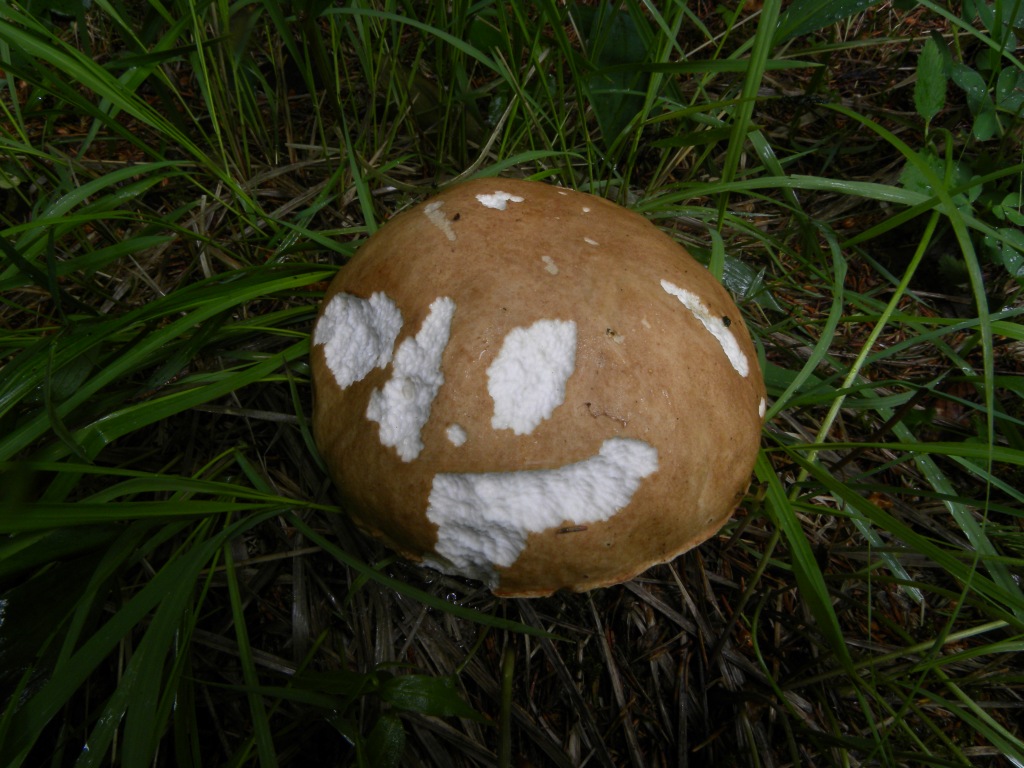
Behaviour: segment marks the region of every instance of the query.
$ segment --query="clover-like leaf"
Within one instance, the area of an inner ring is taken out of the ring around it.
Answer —
[[[1015,228],[1004,227],[997,230],[997,236],[986,235],[983,240],[984,248],[994,262],[1001,264],[1013,278],[1018,279],[1024,278],[1024,233]]]
[[[962,209],[967,208],[976,201],[982,190],[979,184],[968,186],[974,176],[972,169],[965,163],[953,161],[952,166],[947,168],[946,161],[938,157],[933,152],[923,152],[921,156],[933,174],[941,180],[945,180],[945,185],[948,189],[965,188],[967,190],[956,194],[952,198],[955,205]],[[908,162],[900,177],[900,183],[907,189],[934,196],[936,191],[926,174],[915,164]]]
[[[995,92],[996,103],[999,109],[1004,110],[1015,115],[1019,114],[1024,103],[1024,72],[1012,66],[1008,66],[1001,71],[996,83]]]
[[[975,70],[968,66],[958,62],[952,68],[951,76],[954,82],[964,91],[969,109],[973,115],[977,115],[985,109],[986,103],[991,104],[991,100],[988,90],[988,86],[984,78]]]

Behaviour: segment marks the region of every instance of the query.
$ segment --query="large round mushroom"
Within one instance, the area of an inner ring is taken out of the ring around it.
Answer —
[[[677,243],[642,217],[604,199],[538,182],[489,178],[461,183],[396,216],[365,242],[329,286],[314,330],[312,358],[315,439],[347,508],[359,526],[405,556],[446,572],[482,580],[499,596],[544,596],[562,588],[579,591],[624,581],[705,541],[726,522],[748,488],[765,410],[765,390],[754,347],[739,311],[725,289]]]

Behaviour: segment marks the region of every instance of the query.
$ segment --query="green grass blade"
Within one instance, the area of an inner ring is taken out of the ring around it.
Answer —
[[[225,546],[223,551],[232,612],[234,616],[233,622],[245,684],[254,690],[259,684],[259,680],[255,667],[248,633],[236,566],[229,546]],[[262,698],[258,693],[250,692],[248,696],[249,706],[260,765],[269,768],[277,765],[276,753],[271,732],[268,713]]]
[[[765,503],[773,522],[782,532],[789,549],[789,558],[794,575],[800,588],[801,598],[805,601],[814,620],[815,629],[822,634],[826,643],[841,665],[848,669],[852,667],[852,662],[843,632],[839,624],[823,574],[804,533],[791,500],[787,496],[766,455],[762,452],[757,461],[755,472],[760,482],[764,483],[767,489]]]
[[[263,513],[235,523],[208,539],[163,568],[129,601],[119,610],[61,665],[59,675],[54,675],[14,716],[7,744],[3,745],[4,753],[11,756],[11,768],[21,765],[29,749],[47,724],[122,640],[126,633],[133,630],[149,613],[170,597],[188,590],[195,581],[201,569],[207,566],[226,541],[275,513]],[[151,728],[156,724],[150,723],[146,726]]]

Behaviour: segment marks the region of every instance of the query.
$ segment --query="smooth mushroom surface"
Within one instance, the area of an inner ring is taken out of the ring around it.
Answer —
[[[314,436],[347,509],[360,527],[404,555],[445,572],[482,580],[499,596],[543,596],[560,589],[581,591],[624,581],[697,545],[719,531],[743,498],[758,450],[767,396],[755,352],[740,312],[725,289],[675,241],[641,216],[601,198],[537,182],[487,178],[461,183],[394,217],[366,241],[330,284],[313,333]]]

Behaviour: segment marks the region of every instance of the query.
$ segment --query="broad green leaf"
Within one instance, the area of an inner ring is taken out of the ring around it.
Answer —
[[[586,47],[591,66],[595,68],[587,79],[587,93],[590,98],[590,105],[597,118],[605,145],[610,146],[641,110],[644,100],[642,93],[649,78],[640,67],[649,62],[650,54],[645,38],[650,36],[649,30],[642,30],[627,8],[602,2],[593,7],[578,5],[574,6],[572,13],[586,33]]]
[[[928,123],[941,111],[945,104],[947,83],[943,65],[943,58],[935,38],[929,37],[926,41],[919,57],[917,69],[917,80],[915,84],[914,97],[915,107],[919,115]]]
[[[1007,221],[1019,227],[1024,227],[1024,195],[1019,192],[1014,192],[1006,195],[992,210],[1000,221]]]
[[[468,32],[468,41],[477,49],[486,52],[503,49],[507,44],[508,40],[495,25],[488,16],[482,14],[474,16]]]
[[[722,282],[736,298],[738,303],[753,301],[761,307],[780,312],[785,311],[765,285],[765,269],[756,269],[741,259],[726,254],[724,260]]]
[[[833,0],[829,2],[818,0],[794,0],[780,17],[774,39],[776,44],[813,32],[852,16],[865,10],[880,0]]]
[[[10,190],[15,188],[21,184],[23,180],[23,171],[14,166],[0,166],[0,190]]]
[[[1001,132],[1000,122],[994,106],[989,100],[983,106],[980,112],[976,115],[972,128],[972,134],[979,141],[986,141],[997,137]]]
[[[365,747],[368,763],[375,768],[400,768],[406,740],[405,730],[400,719],[394,715],[384,714],[376,722],[365,742]]]
[[[979,115],[991,102],[988,86],[984,78],[975,70],[968,66],[961,63],[954,63],[950,74],[954,82],[964,91],[968,107],[973,115]]]
[[[945,160],[928,151],[922,151],[917,158],[909,158],[900,178],[900,182],[906,189],[920,192],[929,196],[935,196],[940,191],[932,184],[935,178],[945,181],[944,189],[951,190],[967,187],[967,191],[952,195],[952,199],[958,209],[969,211],[971,203],[975,201],[982,191],[981,184],[976,184],[968,187],[973,177],[972,169],[964,163],[954,161],[947,167]],[[928,167],[923,168],[922,163]]]
[[[1015,116],[1019,115],[1024,104],[1024,71],[1012,66],[1008,66],[1001,71],[996,83],[995,92],[997,107]]]
[[[965,19],[969,22],[974,22],[976,16],[982,23],[986,29],[991,30],[994,24],[995,18],[995,12],[992,3],[982,0],[964,0],[962,13]]]
[[[997,263],[1001,264],[1013,278],[1019,279],[1024,278],[1024,235],[1020,230],[1003,227],[998,230],[998,236],[992,236],[986,235],[983,239],[983,244],[990,257]]]
[[[446,676],[442,677],[410,674],[392,677],[382,684],[378,692],[382,700],[400,709],[438,717],[453,716],[485,721],[484,717],[469,705],[457,692],[454,678]]]
[[[376,690],[377,686],[376,676],[371,673],[360,673],[345,669],[337,670],[299,673],[293,677],[292,682],[293,687],[305,691],[311,691],[349,698],[353,699]]]

